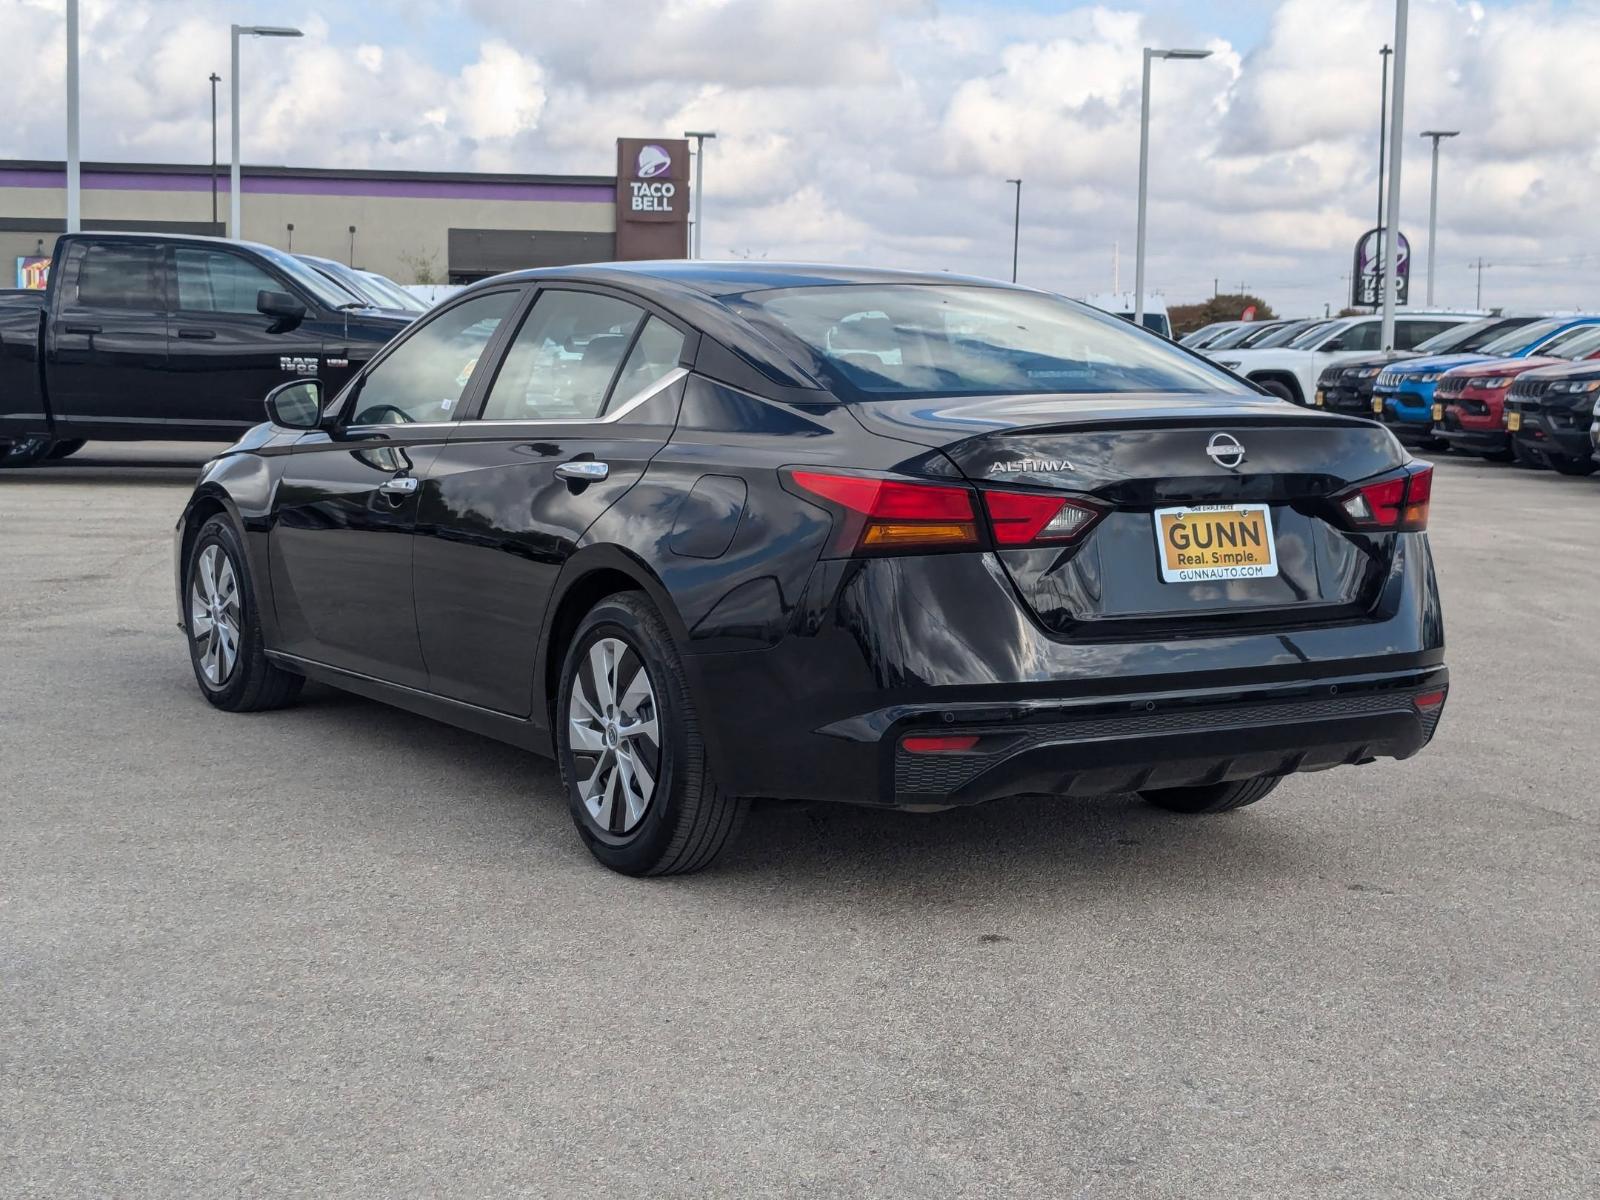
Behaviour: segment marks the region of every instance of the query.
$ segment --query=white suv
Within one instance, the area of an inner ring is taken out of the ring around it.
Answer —
[[[1318,376],[1327,365],[1372,354],[1380,350],[1381,318],[1377,316],[1355,316],[1318,325],[1284,347],[1217,351],[1214,361],[1260,385],[1265,391],[1303,405],[1314,393]],[[1452,326],[1479,319],[1479,314],[1447,313],[1409,313],[1396,316],[1395,349],[1407,351]]]

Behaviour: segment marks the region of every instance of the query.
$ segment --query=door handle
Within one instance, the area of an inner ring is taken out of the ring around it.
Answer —
[[[589,460],[576,460],[557,465],[554,472],[557,477],[571,481],[585,483],[602,481],[608,478],[610,468],[607,463]]]
[[[413,495],[418,489],[420,480],[411,476],[397,476],[386,481],[380,485],[378,490],[385,495],[399,497]]]
[[[68,324],[63,327],[64,332],[72,334],[97,334],[101,332],[101,326],[88,324]]]
[[[216,334],[214,330],[199,328],[178,328],[177,333],[180,338],[195,340],[210,340],[215,338]]]

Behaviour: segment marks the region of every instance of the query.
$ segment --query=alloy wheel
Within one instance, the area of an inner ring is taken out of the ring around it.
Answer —
[[[241,620],[241,605],[236,572],[229,556],[219,544],[209,544],[201,551],[194,568],[189,600],[189,631],[197,651],[201,668],[208,683],[214,687],[221,687],[232,674],[239,655]]]
[[[661,760],[661,736],[655,691],[642,658],[628,644],[617,638],[603,637],[593,642],[573,678],[568,711],[568,738],[574,761],[574,776],[583,806],[599,829],[613,836],[630,834],[644,818],[656,789]]]

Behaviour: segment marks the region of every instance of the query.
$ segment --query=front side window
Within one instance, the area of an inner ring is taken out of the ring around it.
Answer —
[[[606,295],[581,291],[547,290],[542,292],[514,339],[492,387],[481,418],[487,420],[584,420],[598,418],[645,314],[639,307]]]
[[[725,303],[785,346],[844,399],[1005,394],[1087,394],[1117,392],[1215,393],[1237,388],[1225,373],[1126,323],[1049,295],[980,286],[932,284],[816,285],[759,291],[723,298]]]
[[[462,397],[492,336],[517,302],[516,291],[496,291],[461,302],[420,325],[358,381],[352,403],[351,423],[359,425],[388,423],[437,422],[455,420]]]
[[[256,313],[258,293],[263,290],[284,291],[283,285],[265,271],[238,255],[225,251],[179,246],[174,252],[177,286],[177,308],[184,312]]]
[[[150,312],[164,310],[166,306],[162,281],[162,247],[147,244],[105,242],[83,244],[74,287],[76,304],[88,307],[126,309]]]

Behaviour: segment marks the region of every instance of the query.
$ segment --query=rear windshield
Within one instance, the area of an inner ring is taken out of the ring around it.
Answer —
[[[1221,371],[1126,322],[1052,296],[1000,288],[933,284],[865,284],[764,290],[725,298],[727,304],[795,352],[797,359],[844,397],[861,399],[950,395],[1164,392],[1211,393],[1237,391],[1239,386]]]

